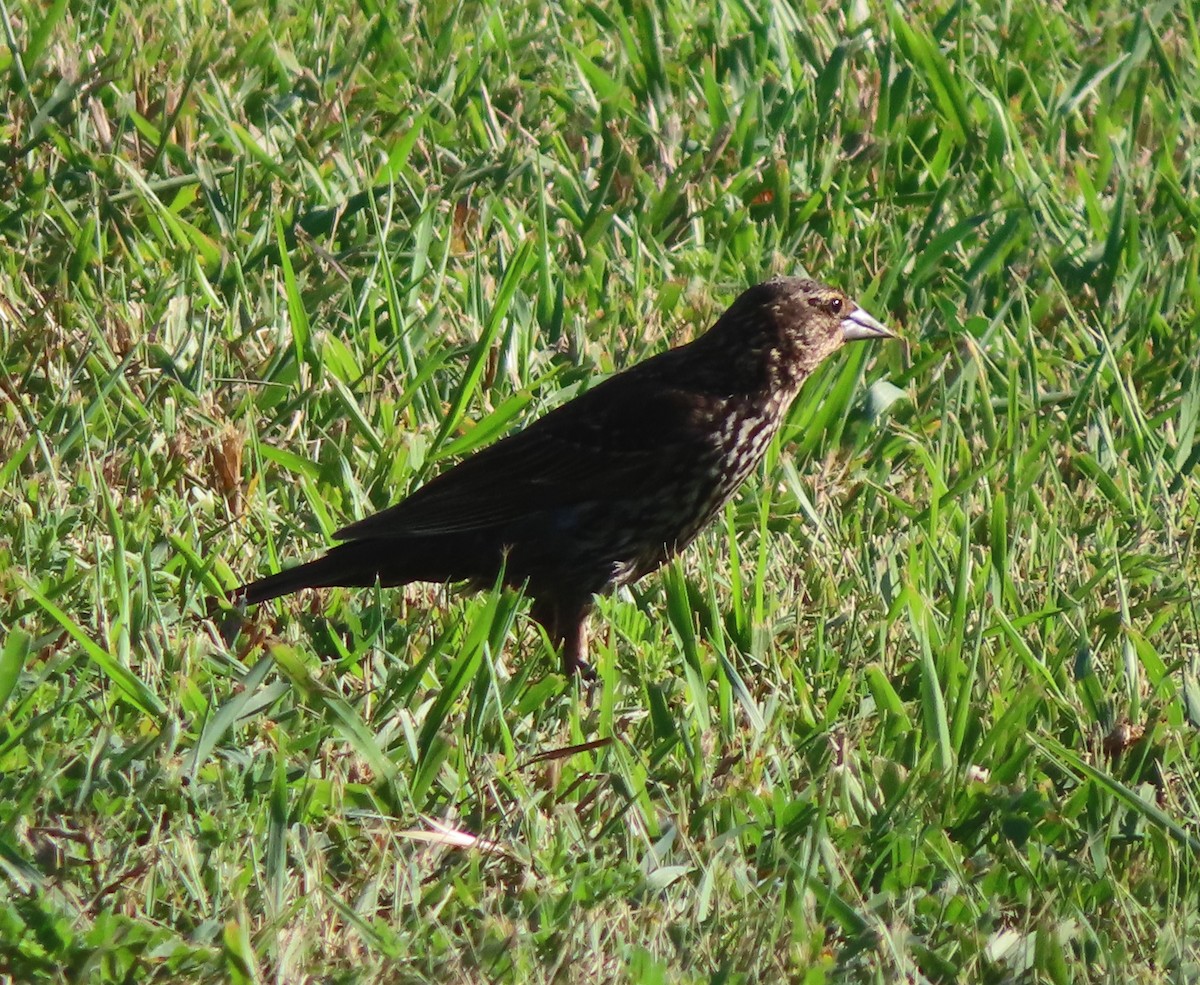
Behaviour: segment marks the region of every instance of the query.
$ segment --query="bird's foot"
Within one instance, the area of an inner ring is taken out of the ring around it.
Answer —
[[[582,681],[589,683],[595,683],[598,678],[594,669],[588,661],[580,655],[571,653],[569,650],[563,653],[562,664],[563,673],[569,678],[577,674]]]

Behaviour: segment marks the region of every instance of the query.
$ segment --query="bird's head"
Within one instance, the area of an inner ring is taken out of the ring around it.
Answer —
[[[758,294],[753,300],[760,308],[763,318],[762,330],[769,340],[768,348],[776,350],[770,354],[780,361],[780,370],[796,377],[797,382],[804,379],[829,355],[846,342],[895,337],[893,333],[840,290],[812,280],[799,278],[776,278],[747,291],[742,297]]]
[[[779,277],[754,286],[742,293],[709,334],[713,342],[729,351],[731,356],[747,367],[754,366],[756,374],[766,372],[767,378],[761,382],[774,391],[793,391],[828,356],[846,342],[895,337],[894,333],[860,307],[842,291],[810,279]]]

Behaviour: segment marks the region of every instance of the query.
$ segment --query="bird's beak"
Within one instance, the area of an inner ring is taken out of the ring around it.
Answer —
[[[845,342],[885,338],[895,338],[897,335],[861,308],[856,307],[841,323],[843,338]]]

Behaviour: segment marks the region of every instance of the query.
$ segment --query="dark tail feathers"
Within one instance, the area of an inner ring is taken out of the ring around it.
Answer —
[[[322,557],[241,586],[230,594],[230,598],[234,603],[256,604],[306,588],[339,586],[356,587],[368,587],[375,584],[381,574],[381,550],[378,544],[368,541],[346,543],[335,547]]]

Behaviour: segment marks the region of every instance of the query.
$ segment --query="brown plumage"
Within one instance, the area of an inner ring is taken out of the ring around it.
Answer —
[[[529,425],[455,465],[391,508],[340,529],[334,536],[343,543],[316,560],[245,585],[234,592],[233,599],[255,604],[305,587],[399,585],[414,582],[468,582],[477,587],[491,586],[502,570],[505,583],[523,587],[532,600],[531,615],[561,648],[564,670],[586,673],[586,624],[595,595],[638,580],[684,549],[717,513],[761,459],[805,377],[846,341],[887,337],[892,333],[838,290],[807,279],[777,278],[746,290],[706,334],[611,377]]]

